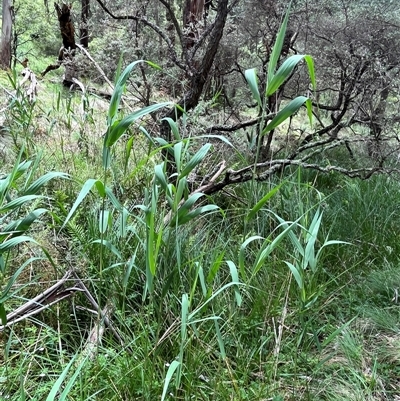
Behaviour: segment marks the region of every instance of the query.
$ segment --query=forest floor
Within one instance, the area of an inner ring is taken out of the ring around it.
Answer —
[[[103,168],[103,143],[107,125],[108,102],[89,95],[68,91],[48,80],[40,81],[37,103],[26,102],[20,93],[13,98],[6,94],[1,100],[6,134],[0,136],[0,212],[1,300],[8,314],[44,291],[71,270],[76,272],[99,307],[89,303],[82,288],[73,295],[3,330],[0,334],[0,398],[7,400],[219,400],[356,400],[363,401],[400,400],[400,303],[399,178],[379,175],[363,182],[334,174],[326,175],[294,169],[265,183],[249,183],[232,187],[200,204],[218,206],[175,224],[165,224],[178,209],[179,179],[163,175],[161,151],[134,127],[115,146],[111,167]],[[17,222],[38,209],[44,209],[26,232],[31,240],[11,246],[7,225]],[[28,190],[34,182],[49,173],[68,173],[44,180],[34,198]],[[200,146],[188,141],[182,172]],[[12,85],[6,76],[0,76],[1,85],[12,93]],[[103,322],[109,318],[120,339]],[[20,199],[15,209],[8,204],[14,199]],[[4,180],[18,170],[11,183]],[[168,187],[174,201],[167,200]],[[106,306],[111,311],[101,315]],[[109,187],[114,197],[106,194]]]

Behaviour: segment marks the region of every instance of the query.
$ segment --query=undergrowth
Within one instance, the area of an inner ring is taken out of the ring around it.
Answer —
[[[322,176],[299,169],[262,183],[255,181],[211,197],[191,190],[191,178],[213,147],[205,138],[181,138],[181,126],[169,120],[174,139],[171,143],[148,134],[149,122],[141,119],[167,105],[161,102],[124,116],[119,110],[123,88],[135,62],[120,74],[109,107],[99,120],[92,96],[57,91],[49,102],[28,103],[14,80],[17,96],[9,105],[11,118],[8,125],[13,139],[13,154],[0,168],[0,218],[1,322],[0,397],[13,400],[167,400],[395,400],[397,396],[399,366],[398,259],[398,182],[390,177],[377,176],[367,181],[352,180],[335,174]],[[51,296],[32,303],[26,311],[17,310],[63,278],[67,277]],[[164,158],[168,151],[176,172],[170,175]],[[255,76],[248,72],[247,77],[255,94]],[[225,137],[223,146],[232,146]]]

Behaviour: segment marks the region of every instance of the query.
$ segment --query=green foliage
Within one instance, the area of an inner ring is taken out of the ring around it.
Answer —
[[[23,159],[23,150],[14,166],[0,180],[0,246],[2,275],[0,305],[7,301],[10,309],[21,299],[31,297],[28,280],[36,291],[40,284],[33,265],[42,257],[30,252],[39,246],[45,255],[56,254],[54,265],[58,272],[74,267],[100,308],[112,306],[108,319],[121,338],[115,338],[108,325],[93,361],[81,357],[80,351],[91,327],[103,323],[79,292],[67,306],[61,302],[55,315],[55,307],[23,325],[15,325],[4,336],[4,363],[0,363],[0,396],[11,400],[96,399],[150,400],[159,399],[247,400],[342,399],[377,400],[391,391],[398,381],[398,315],[397,301],[398,259],[397,210],[399,185],[395,179],[377,177],[364,183],[333,174],[323,175],[302,170],[284,171],[285,177],[233,186],[212,197],[193,190],[193,179],[205,173],[218,150],[217,139],[231,148],[233,140],[211,135],[195,136],[190,133],[201,130],[190,114],[185,114],[183,123],[167,119],[174,137],[170,144],[150,134],[148,115],[172,103],[157,101],[126,115],[121,98],[136,67],[153,63],[134,62],[121,72],[117,67],[117,85],[107,112],[106,128],[97,121],[95,101],[87,92],[83,96],[56,92],[49,112],[39,102],[34,109],[46,115],[52,145],[45,149],[47,157]],[[261,93],[256,70],[246,70],[245,77],[260,109],[268,96],[275,94],[303,61],[315,89],[314,60],[309,56],[293,56],[279,64],[288,18],[286,14],[269,63],[266,91]],[[301,96],[288,103],[262,129],[263,136],[293,116],[305,103],[310,118],[310,100]],[[13,105],[17,123],[30,134],[36,114],[21,103]],[[68,176],[52,171],[62,165],[74,178],[53,185],[54,179]],[[169,151],[177,170],[171,175],[162,154]],[[44,146],[39,140],[28,142],[30,155]],[[86,143],[85,149],[74,147],[77,133]],[[236,160],[238,170],[246,160],[246,154],[238,154]],[[5,309],[2,305],[0,317],[4,324]]]
[[[20,245],[29,243],[39,245],[31,236],[25,235],[30,229],[33,223],[42,220],[42,215],[48,212],[47,208],[38,207],[46,198],[44,195],[35,195],[41,191],[48,182],[56,178],[68,178],[67,174],[55,172],[48,173],[36,179],[34,179],[40,160],[40,156],[32,160],[21,161],[22,149],[17,159],[11,172],[5,176],[0,181],[0,276],[1,280],[0,307],[0,319],[3,326],[7,324],[6,312],[4,304],[7,300],[15,296],[15,293],[10,292],[12,288],[19,276],[30,263],[40,259],[35,257],[30,258],[19,267],[9,266],[12,259],[13,253]],[[51,260],[50,256],[43,247],[44,254]],[[9,272],[12,268],[14,271]]]
[[[30,60],[34,68],[37,62],[36,59],[40,58],[44,55],[50,55],[54,58],[57,54],[59,50],[61,42],[58,31],[58,22],[56,18],[51,18],[48,12],[41,2],[33,1],[26,1],[16,0],[13,5],[15,12],[15,23],[14,30],[17,35],[18,54],[17,56],[21,62],[27,56]]]

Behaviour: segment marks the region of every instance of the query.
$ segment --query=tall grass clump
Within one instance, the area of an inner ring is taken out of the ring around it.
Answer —
[[[67,99],[66,125],[71,129],[74,118],[79,135],[85,170],[75,155],[62,155],[62,161],[75,160],[73,180],[56,193],[47,225],[67,245],[57,267],[72,271],[80,289],[69,303],[47,312],[54,318],[49,326],[37,321],[24,331],[28,350],[11,374],[1,369],[0,378],[7,377],[7,395],[12,399],[114,399],[161,400],[176,399],[233,400],[333,399],[338,394],[348,397],[349,391],[371,398],[380,387],[378,367],[367,358],[357,308],[348,309],[341,295],[350,293],[346,273],[357,266],[354,256],[349,266],[342,266],[343,255],[358,251],[357,238],[338,224],[346,205],[337,201],[342,181],[338,178],[333,195],[318,179],[299,169],[285,174],[285,181],[274,177],[268,182],[251,181],[226,193],[211,197],[193,189],[191,178],[194,172],[205,169],[216,140],[222,140],[225,146],[232,146],[225,137],[183,137],[181,123],[167,118],[173,137],[170,143],[150,132],[147,117],[174,105],[169,102],[157,103],[126,114],[121,106],[126,83],[140,62],[158,69],[155,63],[137,60],[118,73],[106,120],[106,131],[100,146],[92,148],[85,128],[92,123],[93,109],[84,94],[81,100],[84,114],[74,115],[72,103]],[[311,120],[310,100],[301,96],[288,103],[271,121],[265,121],[267,98],[276,94],[300,62],[305,61],[313,86],[315,79],[312,57],[296,54],[278,65],[288,19],[286,14],[271,56],[266,90],[260,91],[255,70],[247,70],[245,75],[262,115],[254,162],[257,163],[263,140],[270,137],[274,129],[305,105]],[[32,211],[27,205],[35,204],[36,220],[43,220],[48,211],[36,212],[42,197],[20,199],[13,184],[9,189],[4,212],[21,213],[21,222],[5,228],[2,249],[13,251],[29,239],[9,241],[21,237],[30,226],[25,214]],[[378,288],[371,274],[368,293],[379,292],[385,298],[394,288],[395,276],[387,289]],[[10,334],[6,347],[9,358],[16,347],[17,331]],[[7,302],[16,295],[12,290],[17,276],[5,284]],[[340,372],[335,386],[326,378],[335,369]],[[24,163],[19,160],[14,175],[24,175]],[[56,98],[56,113],[63,109],[61,95]],[[355,190],[349,192],[349,199],[365,196]],[[17,219],[9,214],[2,226]],[[326,382],[337,390],[335,394],[325,387]],[[366,374],[362,367],[370,364],[372,368]],[[64,175],[55,173],[42,181]],[[11,259],[4,253],[8,266]]]

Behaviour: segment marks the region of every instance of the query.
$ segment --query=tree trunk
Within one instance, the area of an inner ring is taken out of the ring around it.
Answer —
[[[90,10],[90,0],[81,0],[81,17],[80,38],[80,43],[84,48],[88,48],[89,41],[89,37],[88,22]]]
[[[169,110],[164,117],[177,121],[183,114],[183,110],[188,111],[196,107],[200,100],[208,76],[215,59],[215,58],[224,30],[229,10],[228,7],[228,0],[220,0],[218,5],[216,18],[214,26],[209,38],[208,44],[203,57],[199,64],[199,68],[193,75],[191,79],[189,88],[178,103],[179,107],[174,107]],[[161,123],[160,131],[161,137],[170,142],[171,140],[171,130],[168,121],[164,118]],[[168,172],[172,174],[174,170],[173,162],[166,151],[165,154],[168,164]]]
[[[74,58],[76,49],[75,36],[75,31],[70,12],[71,8],[71,5],[64,4],[60,7],[57,3],[53,3],[56,10],[60,26],[60,30],[63,42],[59,52],[57,63],[53,65],[49,65],[42,73],[42,77],[50,71],[57,69],[63,64],[65,68],[65,72],[63,80],[63,85],[70,87],[74,82],[74,78],[76,78],[77,70]]]
[[[209,42],[204,55],[200,63],[199,64],[200,66],[193,76],[190,83],[190,87],[178,103],[179,108],[173,108],[163,117],[168,117],[176,121],[183,115],[183,110],[189,111],[198,105],[209,73],[213,64],[223,33],[228,13],[228,0],[220,0],[217,11],[217,15],[214,27],[210,35]],[[161,124],[161,136],[169,142],[171,139],[171,133],[168,121],[163,120]]]
[[[13,17],[12,19],[13,8],[11,4],[11,0],[3,0],[2,5],[2,30],[0,56],[0,64],[1,68],[5,69],[10,68],[11,64],[11,57],[12,27],[12,23]]]
[[[204,11],[204,0],[186,0],[183,15],[183,24],[186,31],[186,48],[189,49],[194,46],[194,44],[199,35],[199,31],[200,27],[198,25],[199,21],[201,24]]]

